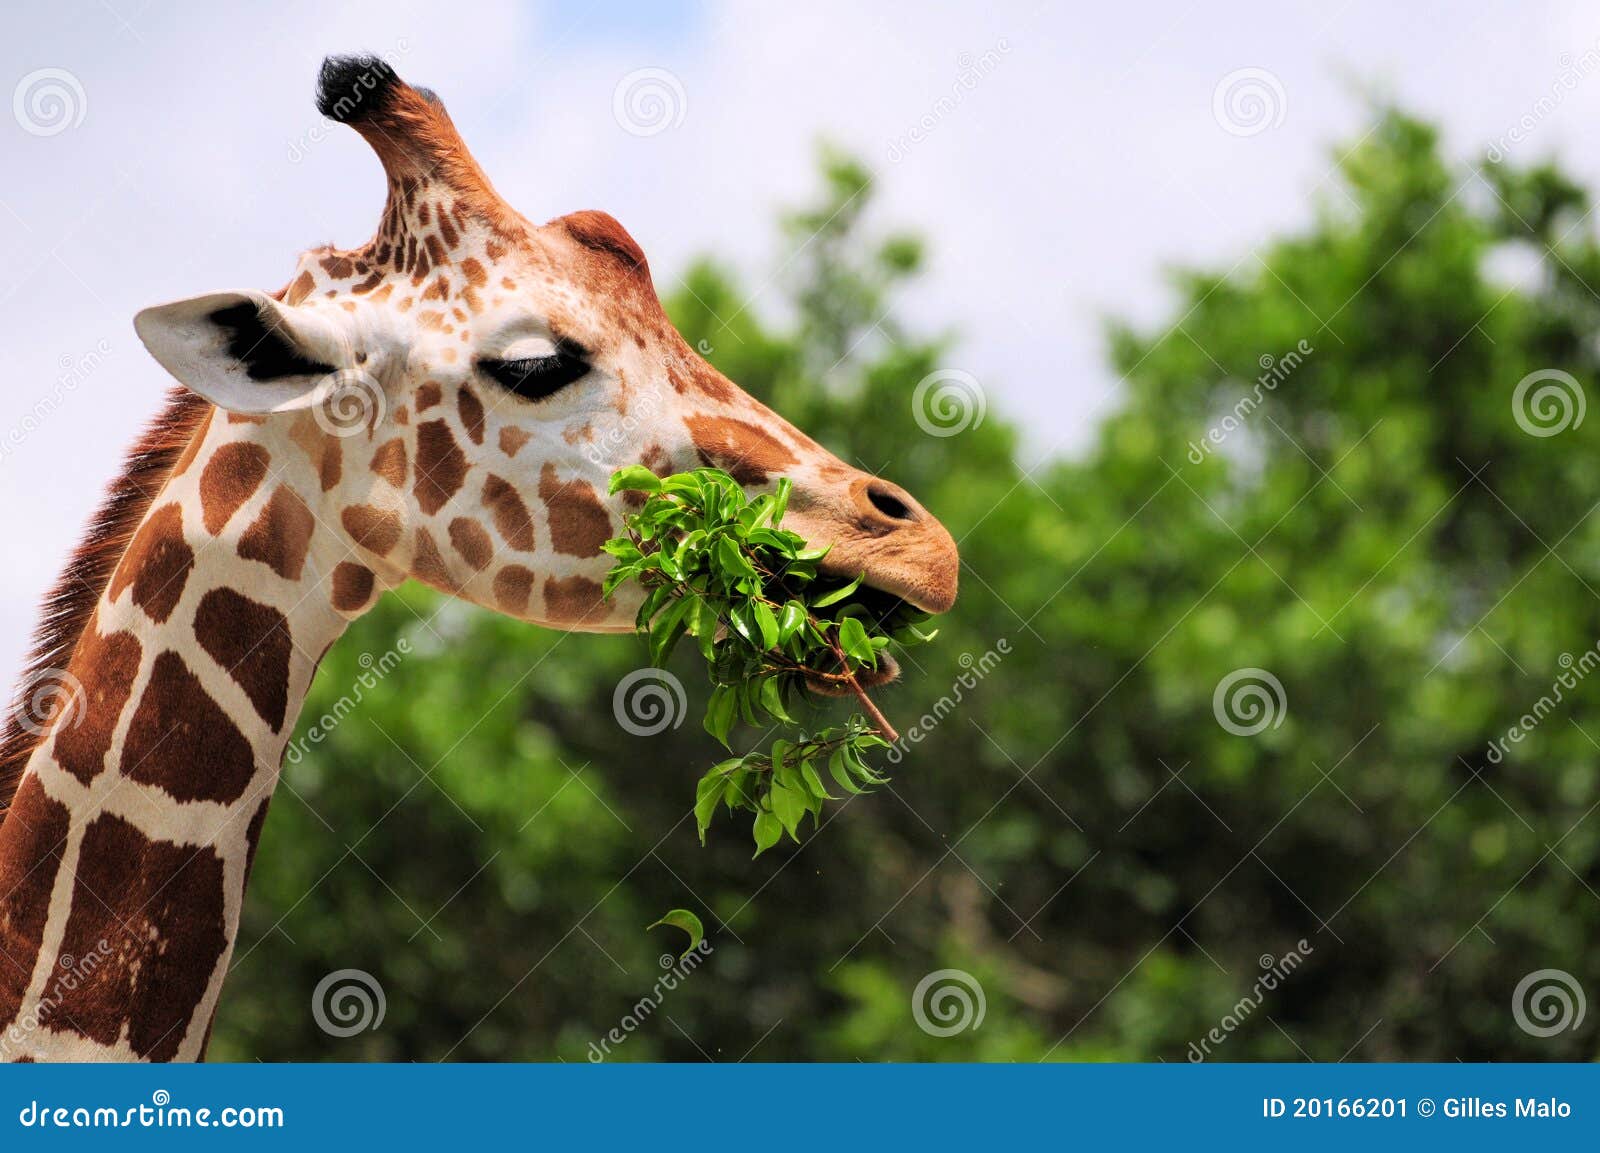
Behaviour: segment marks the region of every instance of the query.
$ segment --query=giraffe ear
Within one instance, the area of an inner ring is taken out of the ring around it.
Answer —
[[[319,389],[336,369],[331,360],[342,359],[341,350],[348,342],[331,321],[304,308],[284,305],[264,294],[252,291],[209,294],[145,309],[134,317],[135,329],[151,355],[181,384],[227,411],[257,415],[305,408],[317,402]]]

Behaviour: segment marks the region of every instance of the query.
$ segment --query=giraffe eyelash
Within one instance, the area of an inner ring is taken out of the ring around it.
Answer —
[[[540,401],[587,375],[591,368],[587,353],[577,345],[564,340],[557,342],[554,353],[542,356],[507,359],[484,359],[479,361],[479,367],[502,387],[527,399]]]

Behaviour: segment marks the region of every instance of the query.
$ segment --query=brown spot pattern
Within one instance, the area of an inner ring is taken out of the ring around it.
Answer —
[[[550,534],[553,546],[558,553],[581,557],[600,556],[604,542],[610,538],[612,526],[609,514],[591,486],[586,481],[576,480],[560,483],[554,466],[546,463],[541,470],[539,494],[548,509]]]
[[[482,445],[484,433],[484,409],[480,400],[470,389],[463,387],[458,390],[458,408],[461,420],[465,430],[474,444]]]
[[[508,457],[515,457],[516,453],[531,439],[531,434],[519,428],[511,426],[505,426],[500,429],[498,437],[499,447]]]
[[[315,524],[315,517],[300,496],[289,485],[279,484],[255,520],[239,540],[238,553],[242,559],[258,561],[267,565],[280,576],[294,581],[300,578]]]
[[[547,578],[544,587],[546,618],[553,622],[578,622],[603,616],[603,589],[600,583],[582,576],[574,576],[562,579]]]
[[[424,527],[419,527],[416,532],[412,569],[412,575],[426,583],[447,592],[456,592],[457,586],[430,532]]]
[[[160,787],[179,801],[206,800],[227,804],[241,797],[256,767],[252,749],[237,727],[175,652],[165,651],[156,656],[150,679],[126,735],[120,770],[135,781]]]
[[[132,633],[118,631],[101,637],[91,621],[72,664],[80,670],[81,693],[73,700],[71,716],[55,730],[54,752],[57,762],[86,786],[104,769],[104,757],[110,748],[116,726],[126,706],[142,655],[142,645]]]
[[[157,623],[165,622],[180,600],[194,562],[194,553],[183,538],[181,509],[177,503],[169,503],[155,510],[137,533],[107,587],[107,595],[113,602],[130,582],[133,586],[133,600]]]
[[[397,489],[403,488],[406,480],[407,470],[407,459],[405,446],[401,437],[395,437],[379,447],[371,459],[370,466],[375,473]]]
[[[322,491],[330,491],[340,480],[342,473],[343,450],[340,441],[336,438],[328,437],[321,447],[319,466],[319,480]]]
[[[316,283],[309,270],[305,270],[294,280],[287,291],[285,299],[288,305],[298,305],[306,299],[314,289]]]
[[[772,473],[780,473],[799,462],[793,453],[769,433],[753,423],[728,417],[695,416],[686,421],[693,441],[704,463],[723,468],[742,484],[763,484]]]
[[[526,506],[513,486],[500,477],[491,474],[487,477],[482,493],[482,502],[491,512],[496,528],[510,547],[522,551],[532,551],[536,545],[532,518]]]
[[[462,486],[467,469],[467,461],[445,422],[440,419],[421,423],[417,430],[417,463],[414,492],[419,505],[424,512],[430,515],[438,511]]]
[[[183,474],[190,467],[202,446],[209,431],[211,421],[216,410],[212,408],[207,410],[198,427],[194,432],[174,467],[171,476],[176,477]]]
[[[493,591],[497,605],[505,612],[515,615],[525,614],[536,574],[523,566],[514,564],[505,566],[496,574],[493,584]]]
[[[440,403],[442,394],[440,384],[429,380],[418,388],[415,395],[417,412],[424,412]]]
[[[334,568],[332,575],[332,603],[334,608],[344,612],[354,612],[364,607],[371,598],[374,586],[374,573],[365,566],[349,562],[342,562]]]
[[[76,957],[96,956],[108,942],[111,953],[69,989],[62,981],[59,1001],[48,1002],[40,1023],[110,1045],[128,1029],[128,1043],[139,1057],[157,1061],[174,1059],[185,1036],[187,1023],[227,945],[224,924],[223,862],[214,850],[151,840],[126,820],[105,813],[87,827],[61,952]]]
[[[207,592],[198,606],[193,629],[201,646],[240,685],[263,720],[276,732],[283,726],[287,705],[290,657],[292,645],[287,619],[277,610],[225,587]]]
[[[457,552],[477,571],[482,571],[488,564],[494,551],[492,541],[487,531],[477,521],[467,518],[459,517],[452,520],[449,526],[449,537]]]
[[[385,556],[397,545],[401,531],[401,523],[397,514],[367,505],[356,505],[345,508],[341,513],[341,524],[357,544],[380,556]]]
[[[6,815],[6,835],[0,838],[0,1006],[18,1006],[25,994],[40,947],[50,905],[51,892],[60,866],[63,844],[69,829],[68,808],[47,796],[36,774],[30,773],[23,777]],[[8,1017],[0,1017],[0,1029],[9,1025]]]
[[[214,535],[222,529],[231,517],[257,489],[266,473],[270,457],[265,448],[254,443],[232,442],[218,447],[206,464],[200,479],[202,517],[206,530]]]

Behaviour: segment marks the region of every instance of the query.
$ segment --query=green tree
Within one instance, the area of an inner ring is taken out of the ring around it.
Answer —
[[[716,827],[702,850],[694,834],[693,781],[717,748],[695,723],[640,737],[612,723],[612,690],[648,658],[635,638],[562,638],[408,589],[359,622],[323,665],[301,736],[402,638],[413,649],[286,771],[258,856],[238,956],[215,1032],[214,1057],[576,1059],[640,1005],[682,938],[642,928],[674,905],[701,916],[713,951],[607,1058],[1181,1059],[1215,1027],[1220,1059],[1596,1057],[1595,1025],[1538,1038],[1515,1023],[1512,993],[1531,970],[1561,968],[1598,997],[1600,691],[1587,678],[1600,636],[1600,468],[1595,421],[1561,420],[1557,389],[1575,406],[1596,381],[1600,270],[1586,193],[1554,168],[1466,170],[1447,161],[1428,125],[1385,111],[1339,165],[1338,186],[1302,233],[1264,243],[1232,273],[1182,272],[1169,324],[1109,331],[1123,402],[1083,457],[1018,467],[1019,436],[999,409],[953,436],[929,436],[912,411],[918,383],[959,363],[958,344],[895,323],[895,293],[921,261],[917,242],[868,232],[869,176],[846,158],[825,158],[823,195],[783,224],[799,255],[783,270],[784,320],[752,308],[750,286],[712,260],[695,265],[667,302],[676,322],[728,375],[854,463],[907,485],[953,529],[964,554],[962,600],[881,701],[903,729],[920,728],[884,791],[826,810],[821,830],[750,861],[747,832]],[[350,966],[374,973],[387,993],[383,1028],[340,1039],[317,1028],[308,1002],[323,975]],[[942,1037],[917,1026],[912,991],[936,969],[960,969],[983,991],[983,1024]],[[1261,963],[1294,955],[1298,966],[1253,1004]],[[672,666],[695,692],[704,681],[687,651]]]

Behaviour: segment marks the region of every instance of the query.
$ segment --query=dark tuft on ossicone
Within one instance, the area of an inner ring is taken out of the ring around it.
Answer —
[[[321,114],[339,123],[354,124],[382,110],[394,88],[402,82],[392,66],[376,55],[353,55],[349,56],[328,56],[322,63],[317,84],[316,105]]]

